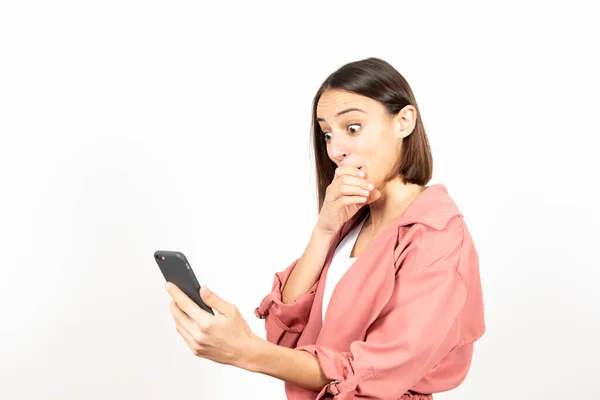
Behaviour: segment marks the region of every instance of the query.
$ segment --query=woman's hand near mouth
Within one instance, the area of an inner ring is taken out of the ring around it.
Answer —
[[[341,166],[336,169],[334,178],[331,184],[327,187],[326,194],[319,216],[317,223],[317,228],[325,234],[332,235],[363,206],[377,200],[381,195],[380,190],[375,190],[372,184],[367,181],[365,172],[358,167],[350,166]]]

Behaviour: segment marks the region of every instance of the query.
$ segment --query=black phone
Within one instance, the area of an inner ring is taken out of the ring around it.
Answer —
[[[204,302],[199,295],[200,285],[187,259],[183,253],[176,251],[171,251],[159,250],[154,252],[154,257],[166,281],[174,283],[176,285],[201,308],[214,316],[214,311],[208,306]]]

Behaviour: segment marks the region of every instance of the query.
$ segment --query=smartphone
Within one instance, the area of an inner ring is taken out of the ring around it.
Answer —
[[[214,311],[208,306],[204,302],[199,295],[200,285],[187,259],[183,253],[176,251],[171,251],[159,250],[154,252],[154,257],[166,281],[174,283],[176,285],[201,308],[214,316]]]

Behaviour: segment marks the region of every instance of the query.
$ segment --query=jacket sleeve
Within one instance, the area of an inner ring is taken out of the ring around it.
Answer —
[[[405,273],[400,272],[396,275],[394,288],[391,298],[378,317],[369,328],[364,341],[353,341],[348,352],[335,351],[331,348],[318,345],[298,346],[298,350],[306,351],[316,356],[326,378],[332,381],[331,389],[337,399],[353,399],[357,397],[370,399],[399,398],[439,363],[460,341],[460,331],[457,318],[466,300],[466,288],[456,269],[457,264],[439,260],[431,265],[422,265]],[[327,387],[324,387],[317,399],[324,397]]]
[[[295,348],[298,340],[306,325],[309,318],[311,308],[314,301],[318,281],[312,286],[308,292],[298,297],[293,303],[285,304],[282,301],[282,291],[293,269],[299,260],[297,258],[288,268],[281,272],[276,273],[274,279],[271,292],[262,300],[259,306],[255,310],[255,315],[259,318],[265,319],[266,338],[268,341],[278,345],[290,348]]]

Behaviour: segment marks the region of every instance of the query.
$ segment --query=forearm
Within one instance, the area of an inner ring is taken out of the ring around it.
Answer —
[[[325,261],[331,240],[334,235],[325,234],[320,231],[315,229],[312,234],[309,242],[304,252],[291,273],[282,292],[282,302],[290,304],[300,296],[306,293],[314,284],[318,280]]]
[[[270,376],[313,391],[319,392],[329,381],[323,374],[316,357],[305,351],[292,349],[276,345],[257,337],[254,341],[249,352],[247,362],[241,367],[253,372],[256,372]]]

